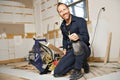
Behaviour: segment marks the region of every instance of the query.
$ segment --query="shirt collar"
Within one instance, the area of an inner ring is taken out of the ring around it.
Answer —
[[[71,14],[71,23],[76,21],[75,16]],[[62,23],[64,26],[66,23],[64,19]]]
[[[73,14],[72,17],[71,22],[75,22],[76,20],[75,16]]]

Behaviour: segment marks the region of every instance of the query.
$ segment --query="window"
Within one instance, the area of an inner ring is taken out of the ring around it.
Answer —
[[[62,0],[62,2],[68,5],[70,9],[71,14],[75,15],[79,17],[82,17],[88,20],[89,16],[88,18],[88,12],[87,5],[88,7],[87,0]]]

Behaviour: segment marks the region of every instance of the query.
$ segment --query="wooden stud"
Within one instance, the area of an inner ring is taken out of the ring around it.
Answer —
[[[104,64],[106,64],[108,60],[110,52],[111,41],[112,37],[112,32],[109,33],[108,41],[106,49],[106,52],[104,60]]]
[[[119,47],[119,52],[118,63],[120,63],[120,49]]]
[[[94,57],[94,48],[95,47],[91,46],[91,57]]]

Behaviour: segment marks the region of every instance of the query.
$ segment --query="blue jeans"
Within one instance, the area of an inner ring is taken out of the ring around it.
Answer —
[[[80,70],[81,69],[84,62],[87,62],[87,59],[90,55],[90,49],[83,41],[82,44],[83,42],[82,46],[84,49],[84,53],[81,55],[74,55],[74,53],[72,49],[67,50],[67,51],[66,55],[61,58],[59,62],[54,71],[54,74],[65,74],[72,69],[79,69]]]

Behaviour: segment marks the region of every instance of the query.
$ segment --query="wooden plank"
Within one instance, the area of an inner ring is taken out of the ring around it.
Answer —
[[[100,66],[99,68],[95,68],[95,70],[100,76],[105,75],[104,71],[100,69]]]
[[[89,57],[88,60],[90,62],[103,62],[104,60],[104,58],[102,57]]]
[[[101,67],[103,68],[100,68],[101,71],[105,74],[111,73],[108,71],[110,70],[105,70],[105,68]]]
[[[49,44],[45,45],[54,51],[58,54],[60,54],[60,55],[64,53],[60,50],[60,49],[53,45],[49,43],[47,43]]]
[[[109,34],[107,46],[106,51],[104,62],[104,64],[106,64],[108,60],[110,52],[111,41],[112,37],[112,32],[109,33]]]
[[[81,77],[80,79],[77,80],[87,80],[83,77],[85,76]]]
[[[119,52],[118,63],[120,63],[120,49],[119,47]]]
[[[0,80],[30,80],[25,78],[21,77],[18,77],[13,75],[2,73],[0,73]]]
[[[22,62],[26,60],[23,58],[18,58],[16,59],[12,59],[0,61],[0,64],[6,64],[16,62]]]
[[[91,73],[91,70],[89,73],[85,74],[84,75],[85,78],[88,79],[96,77],[96,76]]]
[[[94,57],[94,48],[95,47],[91,46],[91,57]]]
[[[95,76],[97,77],[102,75],[98,72],[97,72],[95,68],[97,67],[92,67],[91,69],[91,73]]]

